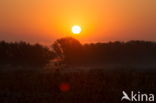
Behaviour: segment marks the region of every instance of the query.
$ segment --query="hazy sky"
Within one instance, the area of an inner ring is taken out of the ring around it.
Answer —
[[[0,40],[15,41],[19,41],[21,40],[31,42],[38,42],[46,44],[51,43],[58,38],[69,36],[73,36],[71,29],[72,25],[80,25],[82,28],[82,33],[76,36],[74,36],[82,42],[98,42],[119,40],[123,41],[128,40],[152,40],[152,41],[156,40],[156,0],[0,0]]]

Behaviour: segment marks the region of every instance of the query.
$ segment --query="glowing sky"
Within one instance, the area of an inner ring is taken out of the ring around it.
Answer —
[[[15,41],[19,41],[21,40],[30,42],[51,43],[58,38],[66,36],[72,36],[71,29],[72,25],[79,25],[82,27],[82,31],[80,35],[76,37],[82,42],[99,42],[106,41],[123,40],[121,41],[130,40],[156,40],[156,0],[0,0],[0,40]]]

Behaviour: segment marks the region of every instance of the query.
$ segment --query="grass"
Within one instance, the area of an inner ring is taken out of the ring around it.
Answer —
[[[134,91],[138,91],[148,93],[155,93],[156,91],[155,86],[156,88],[156,77],[155,72],[147,71],[128,71],[121,69],[119,69],[115,71],[106,71],[103,69],[93,69],[91,70],[86,71],[66,72],[60,72],[62,71],[54,72],[48,72],[43,70],[37,71],[24,71],[20,70],[8,72],[0,72],[0,103],[119,103],[121,102],[122,92],[123,90],[128,92],[128,93],[133,90]],[[60,90],[60,84],[63,83],[67,83],[70,87],[69,91],[64,92]],[[131,69],[130,67],[129,70]]]

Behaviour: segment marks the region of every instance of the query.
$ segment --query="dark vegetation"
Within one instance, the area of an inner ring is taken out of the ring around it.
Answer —
[[[54,53],[48,49],[49,48],[43,46],[39,44],[36,44],[32,45],[28,43],[24,42],[20,42],[18,43],[16,42],[12,43],[8,43],[4,41],[1,41],[0,44],[0,63],[1,67],[3,65],[20,66],[43,66],[49,62],[50,60],[54,58]]]
[[[43,66],[47,64],[53,59],[58,59],[62,60],[65,64],[70,65],[75,65],[79,66],[80,65],[95,64],[97,65],[111,63],[122,63],[120,64],[127,63],[134,63],[132,62],[141,63],[155,63],[156,59],[156,42],[139,41],[119,42],[120,41],[105,43],[96,43],[86,44],[82,45],[79,41],[73,38],[69,37],[65,38],[59,39],[58,40],[54,42],[52,46],[52,50],[46,47],[39,44],[31,44],[24,42],[19,42],[9,43],[2,41],[0,43],[0,65],[22,65],[27,66],[25,65],[34,66]]]
[[[52,48],[48,48],[39,44],[30,44],[25,42],[21,42],[9,43],[2,41],[0,43],[0,103],[121,103],[121,98],[123,90],[129,93],[133,90],[134,91],[139,91],[143,93],[156,93],[156,70],[155,72],[156,66],[156,42],[139,41],[119,42],[100,43],[90,44],[81,44],[78,40],[69,37],[65,38],[59,39],[53,43]],[[68,91],[61,91],[60,86],[63,83],[67,83],[70,88]],[[140,68],[143,71],[138,71],[138,64],[147,69],[144,71]],[[114,69],[109,71],[108,70],[107,63],[114,67]],[[119,64],[122,66],[118,67],[114,64]],[[63,69],[66,69],[67,72],[64,72]],[[81,68],[77,71],[77,67]],[[34,71],[27,71],[28,69]],[[67,71],[71,69],[74,71]],[[129,64],[135,64],[132,66]],[[16,68],[22,68],[19,70]],[[93,68],[91,69],[85,69],[87,68]],[[127,101],[122,101],[124,103]]]
[[[151,64],[155,64],[156,62],[156,42],[140,41],[118,42],[120,41],[105,43],[94,43],[86,44],[82,45],[79,41],[74,39],[75,38],[65,38],[57,40],[53,45],[53,48],[57,56],[63,59],[66,63],[66,64],[73,65],[78,65],[76,66],[83,65],[94,65],[113,64],[130,64],[134,63],[139,64],[144,64],[148,63]]]
[[[0,76],[0,103],[89,103],[121,103],[122,91],[126,91],[128,94],[132,91],[138,92],[139,91],[142,93],[156,93],[156,77],[155,72],[125,72],[121,71],[113,72],[109,72],[101,70],[92,70],[87,72],[79,71],[81,72],[63,73],[62,72],[58,73],[28,72],[15,72],[1,73]],[[59,89],[59,85],[64,82],[69,83],[70,87],[70,91],[64,92]],[[127,103],[130,101],[122,101],[123,103]]]

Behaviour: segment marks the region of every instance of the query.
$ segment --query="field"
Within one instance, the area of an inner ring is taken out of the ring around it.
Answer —
[[[41,68],[37,70],[37,69],[32,68],[27,69],[15,70],[9,72],[5,71],[1,71],[0,74],[0,103],[121,103],[122,91],[127,91],[125,92],[130,93],[130,91],[134,91],[138,92],[139,91],[145,93],[155,93],[156,91],[155,86],[156,88],[156,78],[155,71],[135,71],[134,68],[125,68],[107,71],[106,68],[102,68],[98,69],[98,68],[93,69],[83,70],[85,68],[69,72],[59,71],[55,71],[46,70]]]

